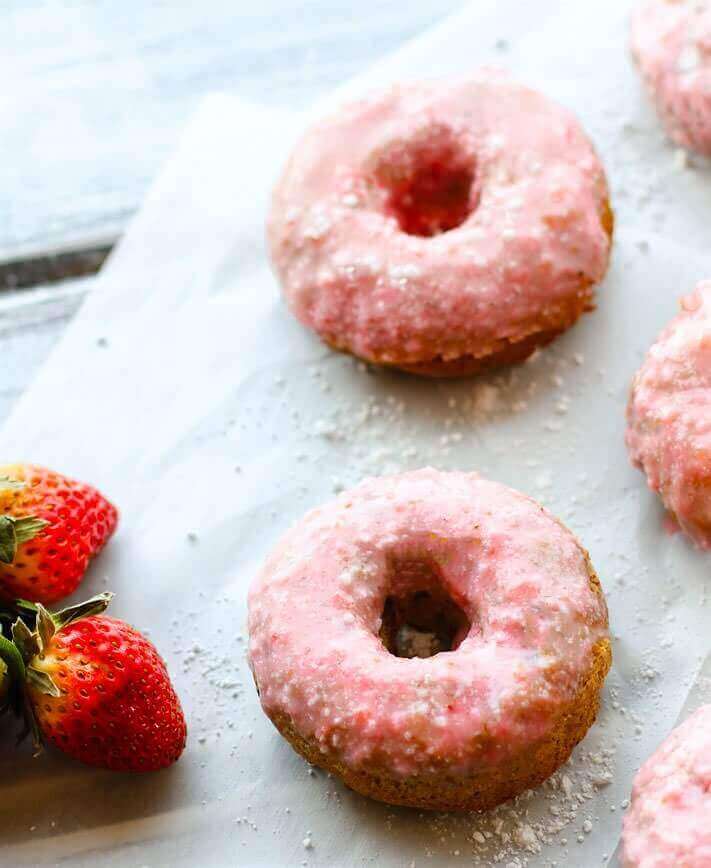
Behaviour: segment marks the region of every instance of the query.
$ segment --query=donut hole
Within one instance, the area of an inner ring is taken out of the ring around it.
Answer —
[[[475,209],[478,203],[475,191],[475,165],[472,156],[464,151],[462,144],[452,131],[444,128],[427,131],[420,140],[396,145],[386,150],[377,163],[375,174],[377,183],[384,191],[384,212],[396,219],[402,231],[412,236],[433,237],[454,229],[462,224]]]
[[[380,638],[387,650],[395,656],[406,658],[428,658],[442,652],[454,651],[468,634],[472,624],[463,610],[447,591],[436,568],[426,562],[400,562],[397,566],[391,592],[386,596],[381,618]]]

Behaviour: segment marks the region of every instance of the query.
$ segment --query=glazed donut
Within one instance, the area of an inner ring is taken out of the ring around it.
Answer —
[[[711,548],[711,280],[699,284],[695,291],[681,300],[681,312],[671,323],[652,347],[633,381],[628,407],[626,440],[633,463],[646,474],[650,488],[659,493],[666,508],[684,532],[701,548]]]
[[[371,362],[432,376],[470,375],[488,367],[521,361],[575,322],[591,305],[593,286],[606,274],[613,223],[604,170],[573,114],[497,72],[486,70],[465,80],[398,86],[350,105],[312,127],[296,147],[275,190],[267,228],[271,258],[292,312],[331,346]]]
[[[642,766],[634,781],[631,805],[624,819],[621,862],[623,868],[707,868],[711,865],[711,705],[706,705],[675,729],[651,758]]]
[[[367,480],[328,505],[313,510],[282,539],[251,588],[249,599],[249,660],[264,711],[293,748],[310,762],[333,772],[355,791],[385,802],[436,810],[486,810],[540,783],[565,761],[596,718],[600,691],[611,660],[606,603],[587,554],[569,531],[530,498],[472,473],[423,470]]]
[[[679,145],[711,156],[711,7],[706,0],[647,0],[638,6],[632,19],[631,42],[632,53],[670,138]]]

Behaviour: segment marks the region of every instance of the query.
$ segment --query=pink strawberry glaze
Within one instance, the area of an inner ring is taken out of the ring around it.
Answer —
[[[310,128],[294,151],[274,193],[268,229],[272,260],[294,315],[329,342],[372,361],[404,363],[482,354],[496,341],[522,338],[539,329],[541,318],[554,316],[605,275],[611,242],[600,221],[608,196],[604,171],[580,125],[570,112],[494,70],[483,70],[467,79],[397,86],[350,105]],[[444,174],[454,186],[450,204],[454,219],[466,218],[462,224],[439,233],[435,214],[430,237],[406,233],[397,218],[398,207],[410,224],[412,203],[402,189]],[[468,172],[472,181],[466,202],[458,198]]]
[[[313,510],[284,536],[254,583],[249,596],[250,661],[265,712],[287,714],[302,735],[353,768],[374,759],[396,777],[442,770],[465,774],[507,759],[546,734],[557,711],[575,696],[590,668],[593,645],[608,635],[604,597],[591,589],[584,555],[574,536],[530,498],[475,474],[425,469],[396,476],[368,479],[333,502]],[[385,598],[399,578],[397,564],[434,564],[447,591],[466,613],[473,625],[457,649],[424,659],[395,657],[386,650],[378,635]],[[475,739],[488,736],[488,749],[483,755]]]
[[[660,335],[634,379],[627,413],[628,425],[626,439],[633,463],[646,473],[650,488],[660,493],[665,506],[671,512],[681,528],[701,548],[711,548],[711,281],[705,281],[681,301],[682,311]]]
[[[647,0],[638,6],[632,21],[631,46],[633,55],[672,140],[683,147],[693,149],[703,154],[711,155],[711,7],[706,0]]]
[[[631,806],[624,819],[622,868],[711,868],[711,705],[705,705],[670,734],[655,753],[642,767],[635,778]]]

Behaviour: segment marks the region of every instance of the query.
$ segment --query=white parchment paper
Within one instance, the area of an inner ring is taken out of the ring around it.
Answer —
[[[698,672],[677,719],[675,726],[680,725],[698,709],[711,702],[711,651],[709,653]],[[619,868],[620,861],[623,848],[622,840],[620,840],[615,852],[611,858],[609,864],[610,868]]]
[[[619,2],[477,2],[346,89],[350,94],[386,80],[436,76],[494,62],[575,109],[594,139],[609,171],[618,223],[613,264],[599,294],[599,309],[522,368],[474,381],[437,384],[373,370],[326,349],[287,314],[265,259],[263,225],[270,187],[304,118],[245,105],[228,95],[208,99],[65,337],[0,435],[3,456],[48,464],[100,486],[122,509],[121,529],[84,582],[83,595],[110,587],[118,593],[112,612],[148,631],[167,660],[189,718],[189,747],[176,767],[157,775],[133,778],[88,770],[51,753],[36,761],[3,745],[0,810],[3,858],[13,865],[458,865],[599,865],[614,851],[633,772],[671,728],[710,642],[709,561],[680,537],[666,534],[661,506],[629,464],[622,439],[628,382],[651,341],[676,310],[677,298],[711,270],[706,249],[711,186],[704,166],[686,166],[664,140],[626,55],[626,4]],[[616,647],[600,719],[565,769],[539,791],[488,817],[431,817],[368,802],[304,766],[261,714],[245,661],[245,599],[250,579],[276,538],[307,509],[368,474],[425,466],[474,469],[534,495],[567,522],[589,549],[607,593]]]

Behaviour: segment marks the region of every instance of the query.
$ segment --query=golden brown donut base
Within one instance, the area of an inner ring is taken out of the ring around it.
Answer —
[[[527,328],[524,333],[496,341],[485,347],[479,347],[475,354],[463,347],[459,356],[456,352],[448,353],[449,358],[444,359],[437,355],[422,361],[401,363],[374,358],[362,360],[369,363],[397,369],[420,376],[431,378],[464,378],[502,367],[522,363],[537,350],[547,345],[569,328],[585,313],[593,309],[593,284],[585,282],[580,285],[577,295]],[[614,216],[608,201],[604,202],[600,217],[601,224],[611,241],[614,229]],[[325,342],[338,351],[349,352],[346,348],[340,346],[335,338],[325,338]]]
[[[502,341],[503,347],[479,358],[470,354],[452,360],[435,359],[425,362],[393,366],[403,371],[425,377],[434,378],[463,378],[472,376],[502,367],[523,363],[527,359],[538,349],[544,347],[565,331],[576,320],[572,320],[569,324],[558,328],[540,331],[518,341]],[[574,318],[577,319],[587,307],[583,305],[583,310]]]
[[[278,730],[297,752],[310,763],[336,775],[350,788],[360,794],[385,803],[435,811],[483,811],[491,809],[528,789],[539,786],[568,759],[573,749],[583,738],[597,716],[600,700],[600,692],[611,662],[610,641],[604,640],[595,646],[589,674],[575,698],[559,712],[548,735],[506,762],[465,778],[443,774],[432,776],[415,776],[403,779],[395,778],[375,765],[356,769],[346,766],[334,755],[322,753],[317,743],[308,741],[296,731],[289,717],[276,712],[271,719]]]
[[[425,361],[400,363],[380,359],[362,358],[367,363],[398,370],[428,378],[464,378],[502,367],[522,363],[538,349],[545,346],[570,327],[586,311],[592,309],[591,298],[592,294],[589,290],[563,311],[557,312],[556,316],[549,318],[547,327],[538,327],[533,332],[518,338],[502,339],[485,348],[478,351],[477,355],[467,352],[446,359],[434,357]],[[342,352],[349,352],[345,348],[341,347],[332,339],[324,339],[332,349]]]

